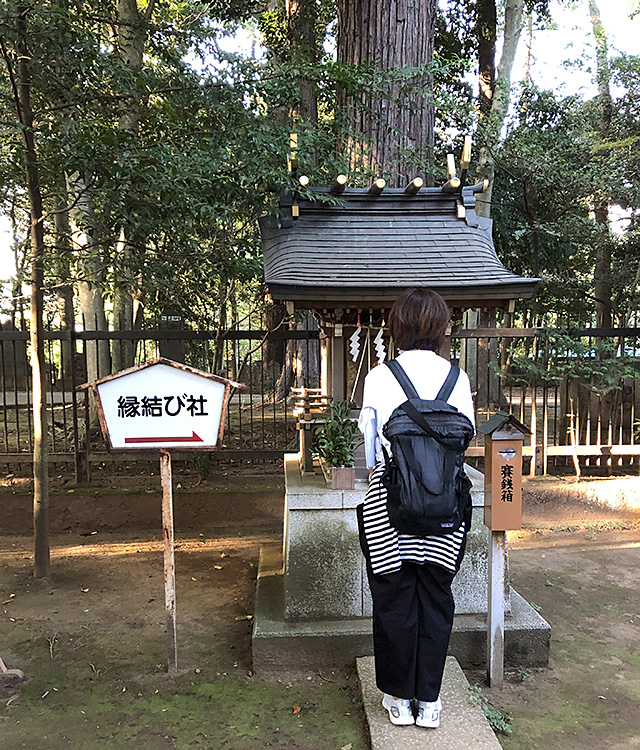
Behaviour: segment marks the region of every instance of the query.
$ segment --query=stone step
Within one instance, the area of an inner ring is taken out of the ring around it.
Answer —
[[[381,706],[382,694],[375,685],[374,657],[363,657],[356,660],[357,668],[371,740],[371,750],[500,750],[501,746],[481,709],[474,700],[467,681],[455,657],[447,657],[441,694],[443,706],[441,724],[438,729],[419,728],[415,726],[400,727],[390,724],[387,711]]]

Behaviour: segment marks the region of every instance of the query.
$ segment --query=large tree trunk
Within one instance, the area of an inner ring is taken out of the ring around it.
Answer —
[[[298,62],[317,64],[321,52],[318,48],[316,31],[317,11],[315,0],[285,0],[285,6],[291,50],[291,59],[294,64]],[[316,125],[318,117],[316,89],[314,83],[305,78],[301,77],[298,82],[300,94],[299,104],[291,112],[292,118],[303,120]]]
[[[320,366],[319,353],[315,340],[293,339],[288,341],[285,356],[285,362],[280,376],[275,388],[275,398],[279,401],[287,398],[292,387],[319,387],[319,370]],[[295,325],[294,330],[300,331],[309,330],[314,331],[318,330],[318,322],[311,313],[305,313],[304,318]]]
[[[423,93],[403,94],[398,85],[391,85],[388,97],[369,97],[364,107],[357,107],[353,101],[343,102],[349,124],[358,133],[362,133],[364,141],[353,140],[347,144],[351,159],[351,168],[365,167],[387,177],[391,186],[404,186],[420,171],[425,175],[427,184],[432,184],[433,160],[434,107],[424,99],[424,92],[432,91],[431,76],[424,75],[416,82],[421,88]],[[382,69],[422,66],[432,61],[434,30],[437,9],[436,0],[338,0],[338,59],[342,62],[356,65],[370,62]],[[408,151],[416,160],[419,166],[410,166],[406,164]]]
[[[265,373],[276,367],[278,371],[283,367],[286,347],[284,339],[267,339],[264,344],[262,351],[263,369]],[[283,305],[270,303],[265,308],[263,314],[263,326],[266,331],[272,331],[281,328],[286,312]]]
[[[486,115],[490,113],[495,85],[495,66],[497,23],[496,0],[478,0],[477,7],[476,31],[478,42],[478,57],[479,91],[478,101],[481,114]]]
[[[157,1],[149,0],[143,13],[139,10],[137,0],[117,0],[117,22],[114,43],[114,54],[128,68],[131,86],[121,105],[118,127],[121,132],[129,134],[134,141],[138,137],[141,103],[140,92],[135,83],[143,66],[145,42],[147,37],[147,28]],[[116,248],[116,262],[114,266],[114,276],[113,321],[114,329],[130,331],[140,326],[142,306],[141,276],[137,270],[140,248],[144,243],[137,237],[138,243],[131,242],[136,228],[122,226]],[[135,359],[135,346],[133,340],[114,341],[112,353],[114,372],[133,366]]]
[[[612,326],[611,272],[611,241],[609,229],[609,200],[605,190],[597,190],[594,195],[594,212],[599,231],[596,241],[596,258],[594,272],[594,293],[596,300],[596,326],[608,328]],[[612,102],[610,90],[610,70],[608,62],[607,39],[606,31],[601,21],[600,13],[595,0],[589,0],[589,10],[596,47],[597,77],[600,116],[598,126],[600,141],[606,141],[610,135],[612,115]]]
[[[500,140],[500,134],[509,107],[510,95],[511,76],[514,60],[523,26],[524,0],[506,0],[504,27],[504,40],[501,58],[498,66],[495,86],[493,91],[490,111],[484,120],[483,134],[484,142],[480,152],[479,163],[481,177],[489,180],[488,190],[483,194],[477,196],[476,211],[479,216],[490,217],[493,185],[495,173],[495,162],[493,152]]]
[[[39,169],[34,132],[31,99],[32,80],[31,73],[31,54],[29,50],[27,21],[29,10],[27,6],[18,5],[15,9],[15,72],[13,62],[3,44],[2,50],[10,80],[24,147],[23,156],[30,211],[31,267],[31,290],[30,329],[33,411],[33,451],[34,473],[33,516],[34,540],[34,576],[40,578],[48,576],[50,571],[49,512],[47,424],[46,404],[45,400],[46,384],[43,321],[44,256],[45,252],[43,204],[39,179]]]
[[[128,273],[132,263],[133,250],[126,238],[124,227],[121,227],[120,235],[116,247],[116,251],[114,269],[119,269],[116,273],[116,282],[113,293],[113,330],[125,331],[132,330],[134,321],[134,299]],[[133,365],[135,358],[135,348],[133,340],[113,340],[112,349],[113,372],[118,372]]]
[[[103,291],[105,284],[103,251],[99,240],[100,234],[94,210],[90,187],[87,180],[76,173],[67,178],[68,193],[72,201],[69,213],[73,245],[78,254],[79,280],[77,284],[78,299],[85,331],[108,331]],[[102,340],[87,341],[85,346],[87,370],[87,379],[90,381],[111,374],[111,365],[108,341]]]
[[[73,285],[70,281],[72,273],[72,257],[71,232],[67,202],[63,197],[57,196],[54,200],[54,206],[55,210],[54,219],[56,244],[55,265],[58,289],[58,313],[60,330],[73,332],[75,328],[74,300]],[[75,354],[75,346],[71,339],[61,341],[61,351],[59,376],[63,384],[63,389],[70,387],[72,383],[72,359]]]

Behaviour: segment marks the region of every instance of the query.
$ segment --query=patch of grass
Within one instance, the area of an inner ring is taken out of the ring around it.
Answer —
[[[468,686],[473,698],[476,703],[482,710],[494,732],[506,735],[513,733],[510,724],[512,718],[502,711],[492,706],[487,699],[478,685]]]
[[[583,524],[583,528],[591,533],[595,533],[603,531],[616,530],[628,530],[632,527],[628,523],[616,521],[609,521],[602,524]]]
[[[261,750],[267,742],[274,748],[303,747],[307,750],[332,750],[351,744],[353,750],[364,750],[368,747],[357,696],[344,673],[337,673],[333,681],[300,679],[285,683],[262,680],[237,671],[215,673],[209,664],[171,680],[163,673],[155,672],[147,651],[154,652],[159,644],[136,639],[143,656],[123,643],[119,651],[114,638],[96,639],[84,634],[57,633],[59,648],[53,661],[41,633],[32,632],[13,644],[13,651],[20,654],[31,680],[12,692],[10,705],[0,715],[2,747],[41,750],[60,747],[82,748],[86,750],[116,750],[135,745],[136,750],[191,750],[225,746],[225,750]]]

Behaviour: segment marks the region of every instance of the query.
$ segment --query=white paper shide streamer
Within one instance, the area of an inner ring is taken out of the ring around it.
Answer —
[[[350,354],[353,362],[356,362],[358,358],[360,350],[360,340],[361,328],[357,327],[353,333],[350,338]]]
[[[378,360],[378,364],[382,364],[386,358],[386,352],[385,347],[383,341],[383,337],[384,329],[381,328],[376,336],[374,340],[375,352],[376,356]]]

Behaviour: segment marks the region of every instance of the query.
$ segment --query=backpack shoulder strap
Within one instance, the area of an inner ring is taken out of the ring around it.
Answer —
[[[458,367],[454,365],[451,365],[449,372],[441,388],[436,396],[435,400],[441,400],[447,402],[457,382],[460,371]]]
[[[401,365],[395,360],[389,360],[384,363],[391,371],[399,383],[408,399],[414,398],[419,400],[419,395]]]

